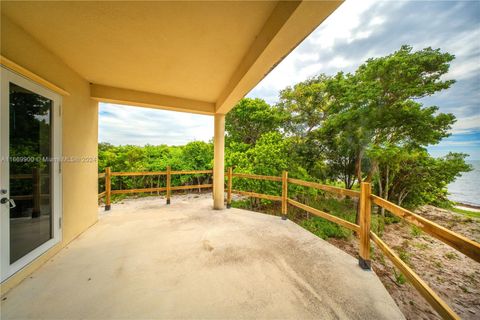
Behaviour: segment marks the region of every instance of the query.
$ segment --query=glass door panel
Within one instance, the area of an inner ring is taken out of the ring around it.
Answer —
[[[61,163],[57,161],[61,155],[61,137],[60,96],[36,83],[1,66],[0,115],[0,256],[0,267],[1,281],[4,281],[55,245],[61,241]]]
[[[15,201],[16,206],[10,209],[10,265],[16,261],[49,240],[53,237],[52,224],[51,166],[52,146],[52,111],[53,101],[13,83],[9,83],[9,148],[10,160],[9,164],[10,182],[10,198]]]

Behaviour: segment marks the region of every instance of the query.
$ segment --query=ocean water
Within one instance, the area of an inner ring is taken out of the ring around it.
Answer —
[[[480,206],[480,160],[465,161],[473,166],[473,171],[468,172],[463,174],[462,176],[458,178],[452,183],[448,185],[448,190],[449,194],[448,198],[453,201],[465,204]]]

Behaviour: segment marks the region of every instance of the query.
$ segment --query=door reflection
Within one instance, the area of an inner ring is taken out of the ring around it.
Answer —
[[[10,129],[9,133],[10,175],[10,197],[16,202],[16,207],[10,210],[10,263],[13,263],[53,237],[52,222],[52,198],[51,194],[52,188],[51,169],[52,141],[52,111],[53,101],[10,82],[9,89],[9,121]]]

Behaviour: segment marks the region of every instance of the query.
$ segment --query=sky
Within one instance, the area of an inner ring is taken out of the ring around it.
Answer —
[[[278,100],[278,92],[287,87],[321,73],[333,75],[340,71],[352,72],[368,58],[384,56],[398,50],[402,44],[410,44],[415,51],[428,47],[439,48],[456,56],[445,79],[453,79],[457,81],[451,88],[421,100],[425,106],[437,105],[440,112],[452,113],[458,118],[451,131],[451,136],[443,140],[437,145],[427,147],[432,156],[442,156],[450,152],[463,152],[469,154],[471,160],[480,160],[480,1],[389,1],[347,0],[293,51],[246,96],[265,99],[268,103],[275,104]],[[137,145],[154,144],[182,145],[195,140],[209,141],[213,135],[213,117],[168,111],[106,104],[101,104],[99,115],[99,141],[115,144],[133,144]]]

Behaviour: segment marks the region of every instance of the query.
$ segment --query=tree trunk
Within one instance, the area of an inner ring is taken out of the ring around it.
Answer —
[[[405,189],[403,189],[400,193],[398,200],[398,205],[401,206],[404,200],[409,193],[410,192],[405,191]]]
[[[361,169],[362,164],[363,150],[359,150],[357,153],[355,161],[355,173],[357,180],[359,184],[361,183],[363,179],[362,176],[362,167]]]
[[[361,184],[362,180],[362,169],[361,167],[362,165],[363,151],[364,153],[363,149],[359,149],[356,156],[355,163],[355,174],[359,184]],[[357,206],[357,210],[355,220],[358,225],[360,224],[360,213],[359,215],[360,206]]]

